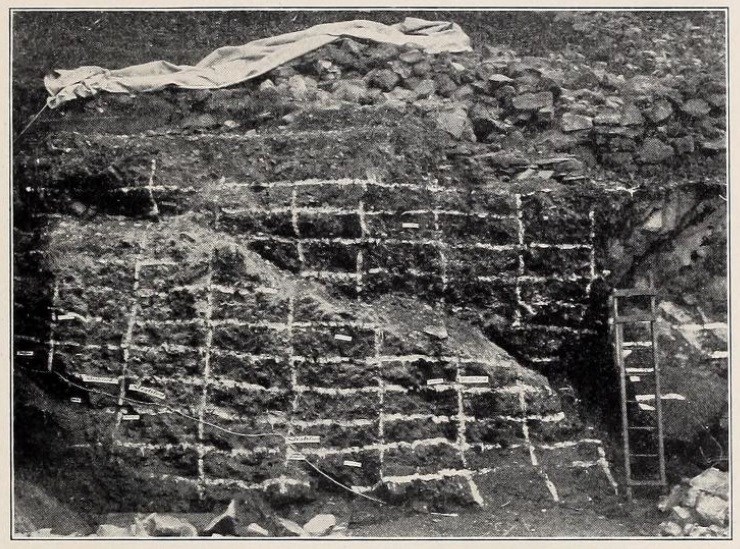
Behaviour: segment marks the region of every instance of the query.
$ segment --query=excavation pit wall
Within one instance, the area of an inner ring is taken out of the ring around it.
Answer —
[[[48,341],[19,333],[15,351],[35,351],[38,370],[49,364],[60,386],[65,386],[70,435],[63,453],[70,468],[88,471],[100,453],[125,481],[98,473],[97,480],[117,495],[102,505],[113,510],[163,508],[176,510],[205,508],[257,489],[276,503],[317,497],[322,491],[336,488],[295,453],[352,489],[401,504],[418,497],[441,509],[460,504],[484,505],[509,493],[552,503],[559,500],[558,483],[574,502],[581,497],[605,497],[615,492],[601,443],[564,413],[559,399],[542,376],[522,367],[473,328],[435,308],[399,298],[377,300],[371,310],[358,300],[334,297],[312,282],[276,269],[234,239],[215,230],[215,221],[207,216],[190,214],[156,222],[114,218],[86,222],[66,216],[53,220],[46,252],[55,276]],[[477,485],[493,486],[487,496]]]
[[[693,209],[722,212],[721,186],[699,183],[640,187],[596,180],[573,184],[536,180],[505,181],[495,175],[466,172],[443,154],[435,135],[405,119],[410,127],[379,125],[323,131],[266,130],[263,134],[54,134],[21,157],[17,200],[37,224],[21,238],[16,299],[24,311],[16,316],[16,365],[59,371],[89,390],[81,375],[108,377],[98,388],[152,401],[119,409],[111,398],[73,387],[67,396],[83,403],[65,459],[85,470],[101,443],[118,469],[103,481],[114,495],[100,505],[151,510],[151,500],[182,510],[229,500],[237,491],[261,490],[277,501],[315,497],[317,489],[336,488],[304,463],[292,460],[282,436],[319,436],[320,445],[299,446],[309,459],[346,484],[400,502],[416,494],[443,507],[451,501],[474,503],[509,494],[546,501],[614,494],[602,446],[563,407],[541,376],[521,403],[519,385],[498,368],[506,353],[471,352],[469,340],[451,351],[451,323],[462,321],[478,327],[519,361],[553,379],[580,380],[582,388],[614,394],[607,329],[606,304],[609,288],[639,280],[643,258],[680,228],[685,211],[663,216],[656,231],[655,213],[674,198]],[[427,325],[391,306],[392,325],[418,325],[416,332],[395,333],[383,315],[388,302],[404,302],[411,295],[438,311]],[[210,422],[239,433],[280,433],[257,441],[209,427]],[[460,383],[460,376],[487,376],[490,388]],[[325,312],[325,301],[338,301],[353,314]],[[408,133],[417,131],[431,141],[417,148]],[[164,399],[130,389],[139,383]],[[160,412],[162,402],[188,415]],[[652,228],[636,240],[632,236],[646,224]],[[52,335],[38,338],[40,325]]]

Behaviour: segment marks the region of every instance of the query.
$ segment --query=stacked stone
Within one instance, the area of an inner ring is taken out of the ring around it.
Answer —
[[[670,512],[670,519],[660,524],[662,535],[678,537],[727,537],[729,533],[729,478],[727,473],[712,467],[691,479],[686,479],[681,484],[674,486],[670,494],[663,499],[659,505],[659,509],[665,513]]]

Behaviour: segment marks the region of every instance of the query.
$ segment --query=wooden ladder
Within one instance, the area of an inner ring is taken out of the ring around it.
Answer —
[[[627,499],[631,502],[633,486],[666,486],[665,463],[657,336],[655,323],[657,318],[656,308],[657,292],[647,289],[614,289],[612,296],[612,313],[615,361],[620,373],[620,388]],[[644,304],[649,299],[649,307],[623,313],[623,307],[632,301],[634,305]]]

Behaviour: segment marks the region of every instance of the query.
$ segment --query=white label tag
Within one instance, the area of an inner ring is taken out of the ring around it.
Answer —
[[[132,391],[148,395],[158,399],[164,400],[167,396],[162,392],[158,391],[152,388],[139,386],[140,385],[132,385],[128,388]]]
[[[354,339],[350,336],[343,334],[336,334],[334,337],[335,340],[350,342]]]
[[[56,315],[56,320],[59,321],[73,320],[78,316],[73,314],[67,313],[59,315]]]
[[[140,416],[137,414],[126,414],[122,416],[122,420],[127,421],[132,421],[139,420]]]
[[[638,376],[630,376],[629,378],[631,382],[638,382],[642,379]]]
[[[70,401],[74,403],[78,403],[78,404],[82,402],[81,398],[79,397],[73,397],[69,399],[71,400]]]
[[[444,379],[440,378],[435,378],[431,379],[428,379],[427,381],[427,385],[439,385],[444,383]]]
[[[653,406],[640,402],[638,405],[641,410],[650,411],[655,411],[655,409]]]
[[[287,437],[288,443],[303,444],[318,444],[320,441],[320,437],[312,435],[306,435],[302,436]]]
[[[655,399],[655,395],[635,395],[635,399],[639,402],[650,401]]]
[[[306,459],[304,455],[299,453],[291,453],[287,455],[287,460],[290,461],[305,461]]]
[[[17,351],[16,354],[17,356],[21,356],[28,357],[34,356],[34,351]]]
[[[404,223],[402,223],[402,228],[418,229],[419,228],[419,224],[418,223],[406,222]]]
[[[359,462],[351,460],[344,460],[343,463],[344,466],[352,467],[357,468],[361,468],[362,464]]]
[[[118,379],[114,378],[99,376],[83,374],[78,374],[84,383],[92,383],[111,384],[115,385],[118,384]]]
[[[484,384],[489,382],[489,376],[459,376],[458,380],[462,384],[479,384],[483,383]]]
[[[258,287],[254,290],[257,292],[267,294],[277,294],[277,289],[269,287]]]

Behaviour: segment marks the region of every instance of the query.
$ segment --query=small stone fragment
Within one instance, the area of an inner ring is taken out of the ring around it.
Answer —
[[[707,525],[712,524],[723,526],[727,520],[728,514],[728,502],[724,499],[720,497],[707,494],[703,494],[699,496],[696,507],[696,511],[703,523]]]
[[[269,536],[269,532],[257,523],[251,523],[247,526],[246,530],[248,533],[256,535],[265,537]]]
[[[319,514],[314,517],[305,524],[303,528],[307,533],[313,536],[323,536],[328,534],[336,525],[336,517],[331,514]]]
[[[587,130],[593,127],[593,118],[573,113],[567,112],[561,117],[561,128],[563,132],[571,132],[583,130]]]
[[[287,532],[300,537],[306,537],[309,535],[304,528],[299,525],[293,521],[280,517],[276,517],[276,519]]]
[[[149,535],[163,537],[192,537],[197,536],[197,531],[194,526],[187,522],[176,517],[151,513],[145,520],[145,524]]]
[[[709,104],[704,100],[699,98],[690,99],[681,106],[682,111],[690,116],[695,117],[701,117],[705,116],[710,113],[711,108]]]
[[[98,527],[96,531],[96,535],[100,537],[129,537],[131,534],[129,528],[125,528],[113,525],[107,524],[103,524]]]
[[[665,512],[682,503],[681,502],[685,488],[679,484],[674,486],[671,491],[668,495],[663,497],[658,504],[658,508],[660,512]]]
[[[691,514],[690,510],[680,506],[673,506],[671,513],[671,520],[681,525],[685,524],[691,520]]]
[[[680,505],[684,507],[691,508],[695,508],[697,503],[700,492],[697,488],[689,487],[683,494],[681,498]]]
[[[712,467],[692,478],[688,483],[693,487],[704,492],[721,497],[725,499],[729,499],[729,477],[727,473]]]
[[[512,104],[515,109],[522,111],[537,111],[544,108],[551,107],[553,103],[553,97],[551,92],[547,91],[546,92],[532,93],[527,93],[519,95],[513,98]]]
[[[654,103],[652,107],[646,114],[648,119],[657,124],[661,123],[670,117],[673,113],[673,109],[670,103],[664,99],[660,99]]]
[[[644,141],[641,149],[640,150],[640,157],[643,162],[649,164],[655,164],[663,162],[674,155],[674,151],[672,147],[664,143],[660,140],[656,138],[649,138]]]
[[[425,59],[425,55],[421,51],[417,49],[412,49],[399,54],[398,58],[402,61],[409,64],[414,64],[419,62]]]
[[[381,69],[373,73],[370,79],[370,84],[384,91],[389,92],[399,83],[400,79],[399,75],[392,71],[387,69]]]
[[[660,531],[663,536],[676,537],[680,537],[683,533],[683,529],[677,524],[673,522],[662,522],[660,525]]]

